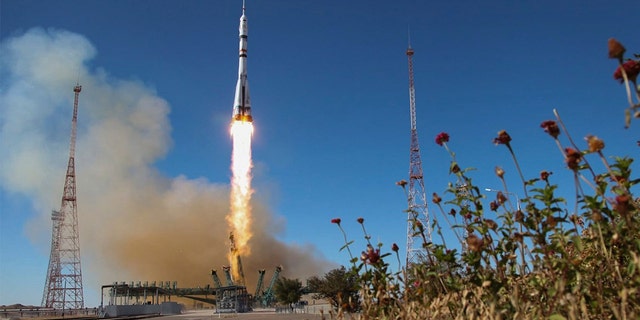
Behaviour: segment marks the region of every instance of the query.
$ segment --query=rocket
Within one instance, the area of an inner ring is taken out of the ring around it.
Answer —
[[[247,19],[245,12],[245,6],[243,0],[242,14],[240,18],[239,33],[239,60],[238,79],[236,87],[235,94],[232,119],[236,121],[252,122],[250,98],[249,93],[249,89],[247,77],[247,38],[248,34]]]

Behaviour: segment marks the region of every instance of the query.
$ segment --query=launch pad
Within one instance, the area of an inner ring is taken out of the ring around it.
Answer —
[[[247,76],[247,41],[248,35],[247,18],[245,14],[245,5],[243,0],[242,12],[239,28],[239,67],[233,107],[231,133],[233,139],[231,195],[231,212],[227,219],[231,231],[229,235],[230,247],[228,258],[230,266],[222,266],[226,282],[224,286],[214,269],[210,271],[214,285],[194,288],[178,288],[176,280],[156,283],[141,282],[119,283],[103,286],[102,289],[109,288],[109,299],[107,308],[104,310],[101,302],[101,311],[115,309],[111,312],[104,312],[104,316],[123,315],[132,315],[136,312],[144,312],[141,314],[161,313],[163,309],[149,306],[170,304],[171,313],[175,311],[171,301],[171,297],[185,298],[214,305],[217,313],[239,313],[251,311],[253,307],[270,307],[276,302],[273,287],[282,269],[281,265],[277,267],[268,286],[263,290],[265,269],[258,270],[258,279],[254,295],[248,294],[240,254],[248,254],[247,244],[252,235],[249,231],[251,188],[251,138],[253,131],[249,86]]]
[[[254,295],[250,294],[245,285],[237,284],[233,281],[229,266],[224,266],[223,270],[227,283],[223,285],[215,270],[211,270],[211,276],[214,283],[213,287],[208,284],[202,287],[192,288],[178,288],[177,281],[141,282],[116,282],[110,285],[102,285],[102,296],[104,300],[105,288],[109,297],[106,305],[101,300],[100,317],[108,317],[150,314],[173,314],[180,313],[181,309],[177,303],[171,301],[172,297],[177,298],[185,298],[215,306],[215,313],[242,313],[251,311],[255,308],[262,307],[272,307],[276,301],[273,288],[282,270],[281,266],[277,266],[267,287],[263,289],[263,282],[266,271],[262,269],[258,270],[259,277]]]

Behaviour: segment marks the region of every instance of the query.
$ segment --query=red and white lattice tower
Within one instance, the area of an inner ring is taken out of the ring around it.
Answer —
[[[419,232],[419,223],[424,227],[424,234],[427,242],[431,242],[431,229],[429,216],[427,208],[426,196],[423,177],[423,171],[417,132],[416,117],[415,94],[412,57],[414,52],[410,45],[406,52],[408,58],[409,80],[410,113],[411,127],[411,139],[410,150],[409,187],[407,195],[408,199],[407,245],[406,260],[407,267],[414,263],[424,262],[427,253],[425,249],[422,245],[425,239],[423,239]]]
[[[53,211],[51,217],[53,226],[50,258],[42,302],[43,307],[67,310],[84,308],[83,289],[80,257],[79,234],[77,212],[75,167],[74,163],[77,125],[78,98],[82,86],[76,85],[73,90],[75,92],[69,158],[60,211]]]

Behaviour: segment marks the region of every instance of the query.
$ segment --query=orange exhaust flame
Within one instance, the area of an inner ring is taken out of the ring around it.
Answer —
[[[238,255],[250,255],[250,249],[248,243],[252,236],[250,228],[251,220],[251,212],[250,201],[253,190],[251,188],[251,171],[252,167],[251,146],[251,141],[253,130],[253,125],[251,122],[239,121],[233,121],[231,128],[231,135],[233,140],[232,163],[231,167],[232,174],[230,200],[231,206],[231,211],[227,218],[235,246],[228,254],[228,258],[232,273],[234,279],[241,280],[239,261]]]

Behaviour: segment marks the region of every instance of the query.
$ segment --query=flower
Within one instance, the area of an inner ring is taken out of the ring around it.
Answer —
[[[603,149],[605,145],[603,141],[604,140],[599,139],[598,137],[590,135],[586,137],[586,139],[588,143],[589,151],[592,152],[599,152]]]
[[[404,188],[407,183],[407,181],[405,180],[401,180],[397,182],[396,181],[396,185],[400,186]]]
[[[540,172],[540,176],[541,180],[543,180],[547,182],[549,177],[552,173],[553,172],[549,172],[545,170],[544,170]]]
[[[505,173],[503,169],[501,167],[497,166],[495,168],[495,172],[498,177],[502,179]]]
[[[432,195],[432,200],[434,204],[439,204],[441,201],[442,200],[441,197],[439,197],[437,193],[434,192]]]
[[[614,182],[623,183],[627,182],[626,181],[626,178],[622,175],[617,174],[613,174],[610,176],[610,180]]]
[[[502,204],[506,202],[507,201],[507,197],[505,196],[503,192],[499,191],[498,190],[496,198],[499,204]]]
[[[393,243],[392,246],[392,251],[397,252],[399,251],[399,248],[397,244],[395,243]]]
[[[620,215],[625,216],[628,214],[629,210],[632,206],[631,207],[630,201],[631,199],[629,195],[625,194],[623,195],[619,195],[615,198],[616,202],[614,205],[614,208]]]
[[[591,212],[591,219],[596,222],[599,222],[603,220],[604,219],[601,213],[595,210]]]
[[[555,228],[555,227],[557,224],[557,220],[552,216],[548,216],[545,223],[548,228]]]
[[[485,225],[490,229],[495,231],[497,229],[498,225],[494,220],[489,219],[485,219]]]
[[[640,73],[640,62],[633,60],[629,60],[621,65],[627,75],[627,77],[630,81],[635,82],[637,78]],[[614,71],[613,78],[621,83],[625,82],[622,74],[622,70],[620,66]]]
[[[379,249],[375,249],[369,244],[367,247],[366,251],[363,251],[361,255],[361,260],[369,264],[373,264],[377,263],[380,259],[380,251]]]
[[[493,142],[497,145],[499,144],[503,144],[507,145],[510,143],[511,139],[511,138],[508,133],[504,130],[502,130],[498,132],[498,137],[494,138]]]
[[[524,235],[522,233],[516,232],[515,232],[513,236],[513,239],[516,241],[520,242],[524,239]]]
[[[467,238],[467,246],[470,251],[475,252],[479,252],[483,249],[484,245],[484,240],[480,238],[479,238],[474,234],[470,234]]]
[[[499,207],[498,203],[496,201],[492,201],[490,204],[490,210],[496,212]]]
[[[624,46],[615,39],[614,38],[610,38],[609,40],[608,38],[608,44],[609,58],[612,59],[622,59],[624,54],[626,50]]]
[[[364,218],[360,217],[357,219],[358,223],[363,224],[364,220]]]
[[[331,220],[331,224],[332,223],[340,225],[341,221],[341,219],[339,218],[335,218]]]
[[[577,215],[574,214],[569,217],[569,218],[572,223],[577,224],[581,226],[585,225],[582,218],[577,216]]]
[[[449,136],[446,132],[441,132],[436,136],[435,141],[438,145],[443,146],[444,143],[448,142],[450,137]]]
[[[555,139],[559,136],[560,132],[559,128],[556,122],[552,120],[548,120],[541,123],[540,128],[541,126],[544,130],[546,132],[550,135]]]
[[[581,153],[574,149],[570,148],[566,148],[565,151],[566,157],[565,161],[568,167],[573,170],[577,170],[581,161],[582,157]]]
[[[517,210],[515,213],[515,221],[519,222],[523,222],[524,220],[524,214],[521,210]]]

